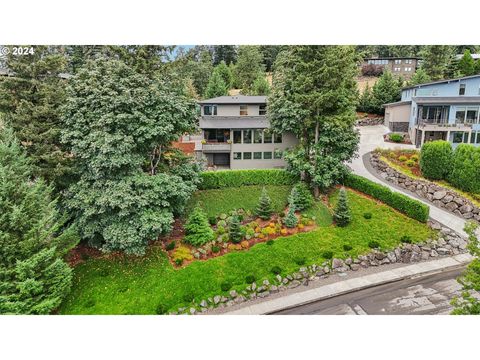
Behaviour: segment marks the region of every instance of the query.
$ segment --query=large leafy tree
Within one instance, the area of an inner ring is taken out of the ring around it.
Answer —
[[[421,55],[422,55],[423,59],[422,67],[428,75],[433,81],[437,80],[441,80],[446,77],[451,63],[452,63],[454,55],[453,47],[446,45],[429,45],[424,48]]]
[[[235,75],[238,85],[242,90],[242,94],[249,94],[253,86],[253,84],[259,75],[264,75],[265,67],[263,64],[263,56],[258,46],[244,45],[246,46],[239,46],[238,53],[237,63],[235,67]]]
[[[287,152],[286,158],[292,171],[299,174],[314,187],[315,195],[318,196],[319,189],[326,189],[336,183],[348,171],[345,162],[353,158],[358,146],[358,133],[354,130],[355,112],[357,97],[356,82],[357,68],[354,48],[349,46],[294,46],[279,54],[275,66],[272,94],[269,99],[268,115],[274,132],[293,132],[299,140],[299,145],[294,149]]]
[[[175,215],[181,212],[186,201],[195,188],[197,179],[195,167],[187,161],[177,162],[168,146],[183,133],[192,130],[195,120],[195,107],[193,102],[186,94],[185,87],[171,79],[167,82],[160,79],[153,79],[138,73],[124,63],[116,60],[97,59],[86,64],[72,80],[67,90],[68,97],[64,109],[65,128],[62,138],[74,156],[76,168],[82,177],[68,189],[66,203],[81,231],[82,237],[92,245],[107,251],[120,250],[127,253],[142,254],[148,242],[169,231]]]
[[[56,186],[57,190],[65,187],[69,171],[69,157],[60,141],[61,122],[59,109],[65,98],[65,84],[67,80],[60,75],[65,72],[67,63],[62,48],[46,46],[35,46],[33,54],[26,56],[9,56],[6,61],[7,68],[13,72],[14,76],[0,77],[0,110],[4,115],[4,120],[14,131],[18,139],[32,161],[32,174],[36,177],[41,177]]]
[[[64,220],[56,210],[56,203],[51,196],[52,189],[39,179],[32,181],[31,164],[14,135],[12,129],[0,129],[0,314],[10,313],[15,314],[48,314],[58,306],[71,288],[72,272],[69,266],[60,257],[78,242],[74,228],[65,227]]]

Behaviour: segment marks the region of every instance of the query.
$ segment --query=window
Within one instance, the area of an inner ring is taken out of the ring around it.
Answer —
[[[253,129],[253,133],[254,143],[258,144],[261,143],[262,143],[262,133],[263,131],[259,129],[255,129],[254,131]]]
[[[477,131],[476,136],[476,144],[480,144],[480,131]]]
[[[395,62],[395,64],[401,64],[401,59],[396,59]]]
[[[272,143],[272,139],[273,139],[271,131],[269,131],[268,129],[264,131],[264,143]]]
[[[412,59],[409,59],[405,60],[405,63],[408,64],[412,64],[413,62],[413,60]]]
[[[264,152],[263,154],[263,158],[266,159],[272,159],[272,152]]]
[[[259,160],[257,159],[262,159],[262,152],[254,152],[253,154],[253,158]]]
[[[404,70],[406,72],[411,72],[412,71],[412,67],[405,67]]]
[[[227,142],[230,138],[230,130],[226,129],[208,129],[204,131],[204,138],[209,142],[215,142],[222,143]]]
[[[274,152],[274,159],[281,159],[283,154],[281,150],[277,149],[275,149]]]
[[[243,159],[246,160],[251,160],[252,158],[252,153],[250,152],[244,152],[243,155]]]
[[[242,158],[242,153],[240,152],[234,152],[233,155],[233,159],[236,160],[241,160]]]
[[[243,130],[243,143],[246,144],[251,144],[252,142],[252,130]]]
[[[466,108],[464,107],[458,107],[456,111],[456,123],[458,124],[462,124],[465,122]]]
[[[473,132],[471,134],[470,143],[474,144],[475,142],[476,135],[479,133]]]
[[[240,105],[240,115],[242,116],[244,116],[248,115],[248,106],[246,105]]]
[[[460,84],[459,91],[459,95],[465,95],[466,84]]]
[[[401,69],[400,67],[395,67],[394,70],[394,72],[398,72],[402,70]]]
[[[242,142],[241,135],[241,130],[234,130],[233,133],[233,143],[238,144],[240,144]]]
[[[217,115],[217,105],[204,105],[203,107],[204,111],[204,115],[210,116],[213,115]]]
[[[260,105],[259,106],[259,115],[266,115],[266,104],[262,104]]]
[[[282,143],[282,134],[274,134],[274,143]]]
[[[478,114],[478,108],[474,107],[474,108],[469,107],[468,109],[467,107],[466,118],[466,123],[471,124],[473,124],[477,122]]]
[[[462,143],[464,139],[464,134],[467,134],[468,137],[468,133],[460,132],[453,132],[453,143]]]

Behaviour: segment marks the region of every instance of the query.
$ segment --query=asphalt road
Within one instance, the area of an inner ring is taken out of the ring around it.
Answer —
[[[451,310],[450,300],[455,296],[460,294],[461,287],[455,279],[462,274],[463,268],[447,271],[419,278],[407,279],[396,282],[362,290],[355,292],[277,312],[272,314],[279,315],[406,315],[411,314],[415,315],[430,314],[448,314]]]

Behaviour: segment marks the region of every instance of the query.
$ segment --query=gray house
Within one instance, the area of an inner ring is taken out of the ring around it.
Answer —
[[[195,147],[197,157],[205,157],[209,167],[235,169],[284,168],[286,164],[283,155],[285,150],[297,144],[297,140],[293,134],[275,134],[269,130],[269,121],[266,116],[267,96],[238,96],[223,96],[206,100],[200,101],[201,113],[199,124],[201,131],[201,136]]]

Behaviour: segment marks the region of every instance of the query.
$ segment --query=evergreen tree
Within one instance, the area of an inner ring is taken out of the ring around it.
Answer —
[[[249,94],[253,86],[254,82],[260,74],[264,74],[265,70],[263,63],[263,57],[260,51],[258,46],[251,46],[240,46],[238,50],[238,54],[237,61],[235,68],[235,77],[238,82],[238,86],[242,89],[242,93]]]
[[[470,76],[475,74],[476,72],[476,65],[474,60],[472,56],[471,55],[470,50],[466,49],[461,59],[458,61],[457,66],[457,70],[458,74],[460,77],[465,76]]]
[[[237,46],[233,45],[220,45],[216,46],[213,46],[213,61],[214,65],[218,65],[222,63],[223,62],[227,65],[232,64],[230,63],[235,63],[237,58]]]
[[[184,241],[194,246],[200,246],[212,241],[214,237],[214,233],[209,224],[208,219],[205,213],[201,207],[197,205],[192,212],[188,218],[188,220],[184,227],[186,236],[185,235]]]
[[[70,172],[70,158],[60,140],[60,132],[62,128],[60,113],[60,106],[65,102],[65,88],[66,80],[59,76],[66,71],[66,60],[61,48],[46,46],[35,46],[34,54],[26,56],[15,56],[11,54],[7,59],[6,64],[9,70],[13,72],[15,76],[0,76],[0,112],[4,114],[4,120],[14,131],[16,136],[32,161],[32,176],[40,177],[55,185],[57,192],[67,185]]]
[[[221,61],[220,64],[219,64],[215,67],[214,72],[218,72],[224,81],[228,89],[232,88],[232,83],[233,81],[231,68],[224,62],[226,61]]]
[[[351,219],[351,214],[348,202],[347,195],[347,194],[344,188],[341,188],[339,194],[338,202],[334,212],[334,219],[337,225],[341,227],[345,227],[346,226],[350,223]]]
[[[121,61],[98,59],[86,64],[70,82],[64,112],[65,125],[62,138],[74,157],[76,169],[81,175],[79,180],[68,188],[66,204],[81,231],[81,236],[92,245],[107,251],[121,250],[127,253],[143,254],[148,242],[170,231],[174,216],[182,211],[187,200],[196,187],[197,178],[194,164],[186,163],[176,166],[170,165],[167,155],[170,143],[194,128],[196,114],[194,102],[186,95],[183,83],[171,79],[167,82],[157,78],[152,79],[136,72]]]
[[[205,93],[205,98],[209,99],[210,98],[227,95],[228,93],[228,88],[220,74],[218,72],[214,71],[208,82]]]
[[[301,211],[310,208],[312,205],[314,200],[310,191],[307,186],[304,182],[299,182],[293,187],[289,196],[289,204],[295,208],[296,210]]]
[[[358,108],[357,106],[358,111],[363,112],[369,113],[375,110],[374,106],[373,105],[373,100],[374,102],[372,91],[369,85],[367,84],[365,88],[361,94],[360,93],[359,99]]]
[[[407,84],[410,86],[427,83],[431,81],[430,77],[423,68],[419,68],[410,79]]]
[[[0,314],[48,314],[58,307],[71,288],[72,271],[61,257],[79,241],[74,229],[64,226],[65,219],[58,214],[55,201],[51,196],[51,188],[39,179],[32,181],[31,164],[25,155],[10,129],[0,129],[0,297]]]
[[[422,53],[423,60],[422,67],[431,79],[432,81],[441,80],[445,78],[447,74],[450,64],[453,60],[454,54],[452,47],[447,45],[430,45],[425,47]]]
[[[261,45],[260,47],[260,51],[262,54],[263,58],[263,62],[265,66],[265,70],[270,73],[273,69],[273,66],[277,57],[279,53],[286,46],[276,45]]]
[[[234,243],[240,243],[243,238],[243,234],[242,232],[241,225],[238,215],[237,217],[236,215],[232,217],[232,220],[229,226],[229,239]]]
[[[252,86],[252,90],[250,94],[253,95],[261,95],[266,96],[270,94],[270,86],[264,74],[259,74],[259,75],[255,80]]]
[[[400,100],[401,96],[401,87],[399,81],[393,77],[392,73],[388,71],[384,71],[384,72],[377,82],[374,85],[372,89],[373,104],[373,109],[375,113],[380,114],[384,114],[384,109],[382,105],[389,103],[395,102]]]
[[[290,204],[287,214],[284,219],[284,223],[288,228],[292,228],[296,227],[298,223],[298,219],[295,214],[295,206],[292,205],[294,204]]]
[[[298,146],[284,154],[290,170],[301,177],[314,189],[315,196],[319,196],[319,189],[327,189],[338,181],[349,170],[345,165],[354,155],[358,146],[358,134],[354,128],[357,93],[356,77],[358,70],[354,48],[350,46],[290,46],[287,51],[282,51],[276,59],[272,93],[269,98],[269,107],[268,114],[272,130],[278,133],[293,132],[299,140]]]
[[[271,216],[273,212],[270,196],[269,198],[267,191],[264,186],[262,190],[261,196],[260,196],[258,204],[256,208],[255,214],[261,218],[261,219],[266,220],[270,219]]]

